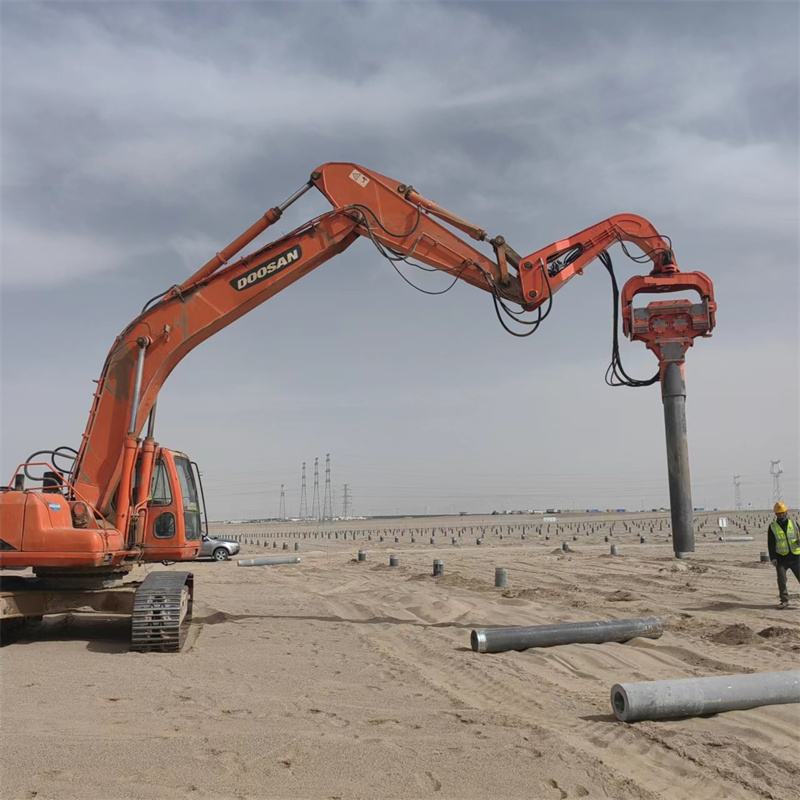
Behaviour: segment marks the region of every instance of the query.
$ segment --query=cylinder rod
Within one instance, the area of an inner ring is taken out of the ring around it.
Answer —
[[[673,549],[676,554],[695,552],[692,505],[685,406],[686,392],[683,364],[678,362],[667,362],[661,374],[662,395],[664,408],[669,492],[673,542]]]
[[[300,563],[300,557],[262,557],[264,558],[243,559],[238,561],[238,566],[243,567],[271,565],[275,565],[296,563]]]
[[[153,402],[150,413],[148,417],[147,432],[147,438],[153,438],[154,434],[154,430],[155,420],[157,405],[157,398]]]
[[[726,711],[748,709],[766,705],[800,703],[800,669],[781,672],[743,674],[623,684],[615,684],[611,690],[611,701],[614,714],[619,719],[626,722],[686,717],[719,713]]]
[[[664,630],[660,618],[651,617],[574,623],[561,623],[529,627],[515,627],[472,630],[471,635],[471,646],[474,652],[493,653],[514,650],[519,651],[534,647],[541,647],[577,643],[590,643],[623,642],[638,637],[659,638]]]
[[[313,180],[309,180],[281,204],[277,207],[281,213],[289,207],[307,192],[314,185]]]
[[[145,354],[148,342],[144,337],[140,337],[137,342],[139,348],[138,355],[130,420],[129,429],[128,434],[137,435],[137,418],[141,392]]]

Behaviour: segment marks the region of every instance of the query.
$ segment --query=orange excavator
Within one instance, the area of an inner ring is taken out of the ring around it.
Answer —
[[[153,298],[115,340],[103,367],[79,450],[63,447],[35,453],[19,466],[0,494],[0,569],[32,569],[32,575],[3,577],[0,589],[0,618],[21,620],[78,609],[131,616],[132,649],[143,651],[176,651],[181,648],[191,614],[194,576],[189,572],[153,570],[140,582],[123,582],[134,565],[148,562],[192,560],[200,549],[202,492],[197,467],[185,454],[162,447],[154,438],[156,400],[165,380],[189,350],[364,237],[390,260],[439,270],[491,294],[500,320],[509,332],[528,336],[550,312],[556,292],[598,258],[611,273],[615,304],[614,342],[607,383],[643,386],[661,380],[665,406],[673,529],[677,555],[694,550],[683,407],[683,357],[695,337],[711,334],[716,308],[711,280],[701,272],[679,272],[670,242],[645,219],[629,214],[616,216],[522,257],[500,236],[489,237],[485,231],[420,195],[414,188],[352,163],[327,163],[313,172],[309,181],[282,204],[271,209],[188,279]],[[235,262],[230,260],[312,187],[319,189],[335,208]],[[617,346],[617,307],[626,336],[644,342],[659,358],[660,372],[647,381],[632,380],[622,369]],[[607,249],[618,242],[632,259],[652,264],[648,275],[631,278],[619,293]],[[633,300],[638,293],[672,293],[690,290],[700,295],[695,301],[670,299],[634,309]],[[491,246],[491,257],[474,248],[450,228]],[[509,326],[503,316],[522,324],[523,334]],[[683,517],[675,534],[676,502]],[[636,245],[642,254],[630,255],[625,243]],[[667,414],[667,399],[676,399]]]

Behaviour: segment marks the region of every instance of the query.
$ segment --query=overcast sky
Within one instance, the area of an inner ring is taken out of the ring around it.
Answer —
[[[745,506],[772,505],[771,460],[781,459],[785,500],[798,505],[798,4],[791,2],[560,2],[29,3],[2,2],[2,483],[33,450],[79,444],[103,361],[114,339],[147,299],[180,282],[327,161],[352,161],[397,179],[506,240],[524,255],[622,211],[643,215],[672,239],[680,269],[704,271],[714,280],[719,307],[716,332],[687,353],[687,409],[694,505],[732,508],[737,473]],[[500,328],[489,295],[463,283],[435,298],[410,288],[365,240],[198,347],[177,367],[160,394],[156,438],[200,463],[212,519],[277,516],[282,483],[289,516],[298,514],[301,462],[308,463],[308,507],[312,502],[314,459],[331,455],[334,505],[341,512],[342,486],[349,483],[355,513],[430,513],[558,506],[648,508],[669,504],[660,388],[608,388],[603,381],[611,350],[611,294],[607,273],[598,262],[557,295],[553,312],[534,337],[516,340]],[[248,251],[330,208],[317,192],[307,195]],[[642,344],[622,342],[623,363],[634,376],[650,377],[658,364]],[[614,246],[611,252],[620,282],[643,270]],[[445,287],[447,277],[405,269],[408,277],[429,291]]]

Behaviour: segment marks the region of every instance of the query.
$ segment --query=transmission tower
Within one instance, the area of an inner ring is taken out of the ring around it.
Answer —
[[[733,478],[735,494],[735,510],[740,511],[742,510],[742,505],[740,487],[740,476],[736,474]]]
[[[303,520],[307,519],[308,515],[307,505],[306,484],[306,465],[303,461],[302,468],[302,482],[301,487],[300,510],[299,517]]]
[[[280,520],[286,520],[285,501],[285,496],[284,485],[281,483],[280,492],[279,517]]]
[[[351,496],[349,490],[349,484],[343,484],[343,518],[348,519],[351,515]]]
[[[773,503],[777,503],[782,501],[782,483],[781,478],[783,471],[781,467],[780,460],[775,461],[771,461],[770,473],[773,479]]]
[[[318,458],[315,458],[314,469],[314,480],[312,506],[311,518],[315,520],[320,520],[320,508],[319,485],[318,462]]]
[[[326,454],[326,470],[323,513],[323,520],[333,520],[333,513],[331,489],[330,456],[330,454]]]

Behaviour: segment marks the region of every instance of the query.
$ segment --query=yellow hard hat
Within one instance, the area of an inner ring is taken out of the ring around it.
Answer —
[[[786,505],[782,502],[779,502],[774,505],[774,513],[777,514],[786,513],[788,509]]]

